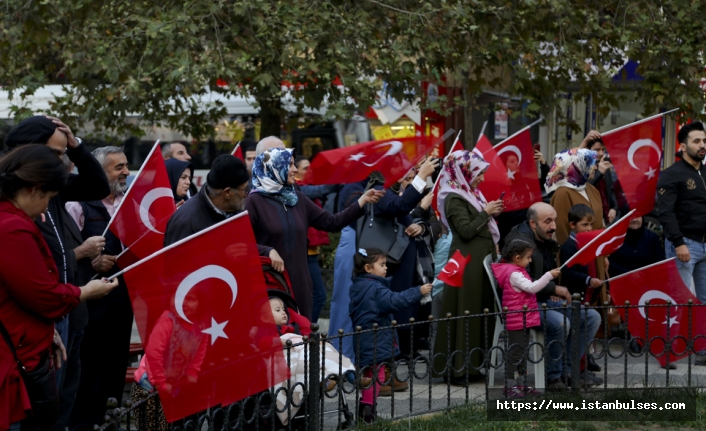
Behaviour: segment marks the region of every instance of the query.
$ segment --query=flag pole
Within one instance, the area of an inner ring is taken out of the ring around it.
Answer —
[[[639,271],[643,270],[662,264],[676,259],[676,255],[675,257],[669,258],[659,262],[630,271],[621,275],[620,275],[604,280],[604,283],[616,280],[617,279],[621,278]]]
[[[488,121],[486,120],[483,124],[482,128],[479,134],[478,141],[476,142],[480,141],[480,139],[483,135],[487,125]]]
[[[590,241],[583,247],[567,260],[564,264],[559,267],[559,269],[563,269],[566,266],[573,261],[574,257],[578,255],[585,249],[591,245],[608,232],[616,226],[623,220],[633,214],[637,210],[633,209],[628,213],[616,222],[609,226],[605,231],[598,235]]]
[[[544,119],[541,115],[540,118],[534,122],[523,128],[509,137],[505,139],[499,143],[493,146],[493,148],[495,148],[503,144],[511,139],[527,130],[543,121]]]
[[[123,274],[161,254],[199,236],[204,234],[225,224],[232,221],[248,215],[248,211],[244,211],[236,215],[226,219],[218,223],[203,230],[193,234],[172,244],[157,251],[143,259],[114,274],[109,276],[108,280],[114,279]]]
[[[236,153],[242,141],[238,141],[238,142],[235,147],[231,154],[231,155],[235,156]]]
[[[433,192],[436,188],[438,184],[441,177],[441,175],[438,175],[431,189],[432,191]],[[459,130],[459,131],[456,138],[455,139],[453,145],[452,143],[452,147],[459,141],[462,130]],[[445,160],[449,155],[447,154],[444,159]]]
[[[113,213],[107,225],[105,230],[101,236],[105,237],[114,219],[115,214],[117,214],[121,208],[123,204],[127,201],[128,196],[133,188],[129,187],[118,206]],[[159,138],[155,143],[153,147],[144,161],[137,174],[134,179],[137,180],[142,172],[146,164],[150,159],[156,148],[159,147],[160,141]]]
[[[651,120],[679,110],[679,108],[674,108],[674,109],[660,113],[650,117],[634,122],[619,127],[605,132],[601,132],[601,136],[609,135],[610,134],[624,129],[630,127],[646,122]]]

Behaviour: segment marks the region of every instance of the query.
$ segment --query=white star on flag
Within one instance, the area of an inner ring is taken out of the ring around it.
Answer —
[[[213,345],[218,338],[223,338],[228,339],[228,336],[224,333],[224,328],[229,321],[226,321],[222,323],[217,323],[215,319],[212,316],[212,324],[209,328],[202,330],[202,333],[207,333],[205,334],[211,335],[211,345]]]
[[[361,152],[350,156],[349,159],[349,160],[358,161],[364,157],[365,155],[365,154]]]
[[[652,167],[650,167],[646,173],[644,175],[648,176],[648,180],[649,179],[655,178],[654,177],[657,171]]]
[[[515,179],[514,176],[516,172],[512,171],[509,168],[507,172],[508,179],[513,179],[513,180]]]

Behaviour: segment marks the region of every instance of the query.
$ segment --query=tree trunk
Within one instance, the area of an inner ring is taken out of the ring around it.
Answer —
[[[281,137],[281,125],[282,121],[281,112],[281,99],[278,97],[258,97],[257,100],[260,107],[260,139],[271,136]]]
[[[476,142],[475,134],[473,128],[473,110],[475,102],[474,94],[471,94],[468,83],[468,74],[466,72],[463,77],[462,88],[462,97],[464,102],[463,121],[463,131],[462,135],[465,149],[471,152],[475,146]]]

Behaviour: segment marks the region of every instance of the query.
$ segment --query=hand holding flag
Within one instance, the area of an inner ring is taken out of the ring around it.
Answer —
[[[576,235],[576,239],[579,251],[566,261],[560,268],[570,265],[585,265],[593,261],[598,257],[608,255],[618,250],[623,244],[629,224],[635,210],[632,210],[618,221],[606,229],[587,232]]]

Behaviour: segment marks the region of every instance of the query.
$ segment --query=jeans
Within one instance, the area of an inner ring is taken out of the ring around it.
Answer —
[[[68,316],[66,316],[59,321],[55,322],[55,329],[58,333],[65,348],[68,346],[69,330],[69,321]],[[55,376],[58,389],[61,388],[62,376],[65,369],[63,366],[59,369],[55,369]]]
[[[308,255],[308,266],[313,288],[313,300],[312,323],[317,323],[320,314],[326,303],[327,295],[325,286],[322,277],[318,260],[318,254],[316,255]]]
[[[572,341],[570,337],[572,308],[569,304],[565,309],[560,302],[548,300],[546,303],[549,310],[545,313],[540,310],[540,317],[542,324],[546,329],[547,336],[545,342],[548,347],[549,355],[549,360],[547,376],[547,380],[554,380],[561,377],[563,371],[568,376],[571,372],[571,365],[570,361],[571,355]],[[579,356],[583,357],[588,342],[594,338],[601,322],[600,314],[596,310],[582,306],[580,334]],[[563,347],[564,340],[568,340],[566,344],[566,351]]]
[[[21,427],[22,421],[16,421],[18,422],[11,423],[9,427],[8,431],[20,431],[21,429]]]
[[[702,243],[685,237],[684,241],[690,253],[690,262],[683,262],[676,260],[677,267],[682,278],[687,287],[694,292],[696,297],[703,303],[706,302],[706,243]],[[668,259],[676,256],[676,252],[673,243],[665,239],[665,252]],[[692,290],[692,278],[694,289]]]

